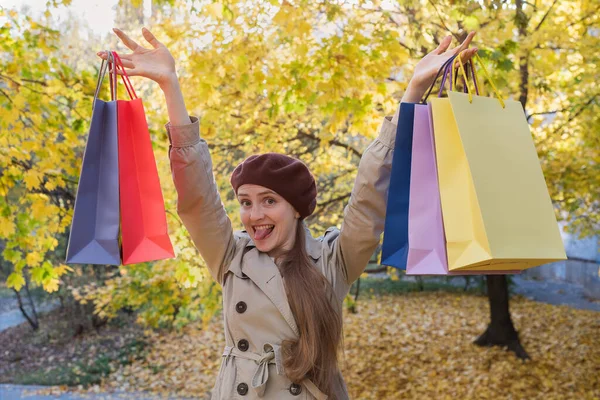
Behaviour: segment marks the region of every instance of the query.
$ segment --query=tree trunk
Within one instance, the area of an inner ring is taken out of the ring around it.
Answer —
[[[491,322],[486,330],[475,342],[475,344],[485,346],[497,345],[506,346],[517,355],[520,359],[529,359],[528,355],[520,343],[517,332],[514,327],[510,315],[509,304],[508,284],[505,275],[488,275],[486,278],[491,314]],[[529,53],[526,51],[521,51],[519,55],[519,100],[525,110],[528,99],[529,71]],[[530,20],[523,10],[524,0],[515,0],[515,24],[518,29],[518,36],[521,41],[525,41],[529,35],[528,26]],[[546,12],[546,16],[551,12],[555,2]],[[544,17],[536,29],[538,29],[544,21]]]
[[[34,302],[33,298],[30,292],[28,283],[29,279],[25,275],[25,286],[28,298],[31,308],[33,316],[36,322],[36,324],[39,320],[37,311]]]
[[[501,275],[487,275],[487,285],[491,314],[491,321],[486,330],[474,343],[480,346],[505,346],[516,354],[519,359],[528,359],[530,358],[520,343],[517,331],[515,329],[510,316],[509,305],[508,284],[505,276]]]
[[[24,306],[22,299],[20,295],[20,292],[12,288],[15,293],[17,297],[19,308],[23,315],[27,320],[34,331],[37,331],[39,328],[39,324],[37,320],[29,316],[29,315],[25,309]]]
[[[467,275],[464,276],[465,283],[463,291],[464,289],[465,293],[468,289],[470,284],[471,278],[471,276]]]
[[[420,292],[424,291],[424,281],[422,277],[423,276],[416,276],[417,287]]]

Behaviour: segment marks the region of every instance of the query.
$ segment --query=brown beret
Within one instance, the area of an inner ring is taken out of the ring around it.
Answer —
[[[231,176],[230,181],[236,195],[239,187],[244,184],[253,184],[263,186],[274,191],[288,201],[304,219],[312,214],[316,206],[316,199],[317,191],[315,181],[307,166],[300,160],[279,153],[264,153],[266,154],[254,155],[249,157],[236,167]]]

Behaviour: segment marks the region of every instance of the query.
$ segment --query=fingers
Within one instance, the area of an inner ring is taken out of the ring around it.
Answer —
[[[461,44],[461,45],[453,49],[452,50],[453,54],[457,54],[464,50],[468,48],[472,40],[476,33],[475,31],[469,33],[467,37]]]
[[[128,69],[126,72],[127,76],[131,77],[134,76],[138,76],[138,72],[134,69]],[[118,75],[124,75],[124,72],[121,70],[117,70],[116,73]]]
[[[458,71],[461,67],[461,63],[464,67],[470,59],[477,53],[478,49],[476,48],[472,48],[464,51],[460,53],[460,56],[455,59],[453,63],[452,63],[454,68]],[[459,58],[460,60],[461,62],[459,62]]]
[[[121,62],[122,64],[125,68],[129,68],[131,69],[135,67],[132,61],[128,60],[125,60],[121,58]]]
[[[121,59],[121,62],[124,68],[127,68],[127,75],[131,76],[135,76],[137,75],[137,71],[135,71],[135,66],[133,62],[131,60],[129,55],[119,55]],[[97,56],[105,60],[107,60],[108,56],[106,51],[99,51],[101,52],[97,52]],[[122,72],[120,70],[116,70],[118,75],[122,75]]]
[[[448,35],[441,41],[439,45],[433,52],[435,54],[442,54],[447,51],[448,48],[452,40],[452,36]]]
[[[119,54],[119,56],[123,62],[123,64],[127,66],[128,65],[124,62],[127,61],[132,61],[132,55],[130,54]],[[97,55],[102,58],[102,59],[107,60],[107,56],[108,58],[106,51],[99,51],[101,52],[97,52]]]
[[[144,27],[143,29],[142,27],[142,33],[146,41],[147,41],[154,47],[152,48],[157,48],[161,46],[161,44],[156,38],[149,30]]]
[[[135,51],[138,47],[142,47],[140,45],[130,38],[123,32],[116,28],[112,28],[115,33],[127,47],[133,51]]]
[[[471,48],[461,53],[461,59],[463,63],[465,63],[470,59],[477,53],[478,49],[479,48]]]

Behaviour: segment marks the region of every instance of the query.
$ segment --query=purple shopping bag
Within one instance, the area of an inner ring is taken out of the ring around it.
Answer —
[[[408,225],[409,247],[406,275],[448,275],[448,269],[444,231],[433,140],[430,105],[415,105],[411,166],[409,212]]]
[[[82,164],[67,250],[66,263],[120,265],[119,226],[120,222],[117,129],[117,106],[116,101],[105,102],[97,98],[105,75],[112,60],[110,57],[108,62],[102,61],[93,102],[92,119]],[[114,83],[111,79],[111,93],[114,97]]]

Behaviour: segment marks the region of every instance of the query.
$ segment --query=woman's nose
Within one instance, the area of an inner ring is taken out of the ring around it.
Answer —
[[[264,213],[261,206],[260,205],[256,205],[252,207],[250,216],[252,221],[257,221],[261,220],[264,216]]]

